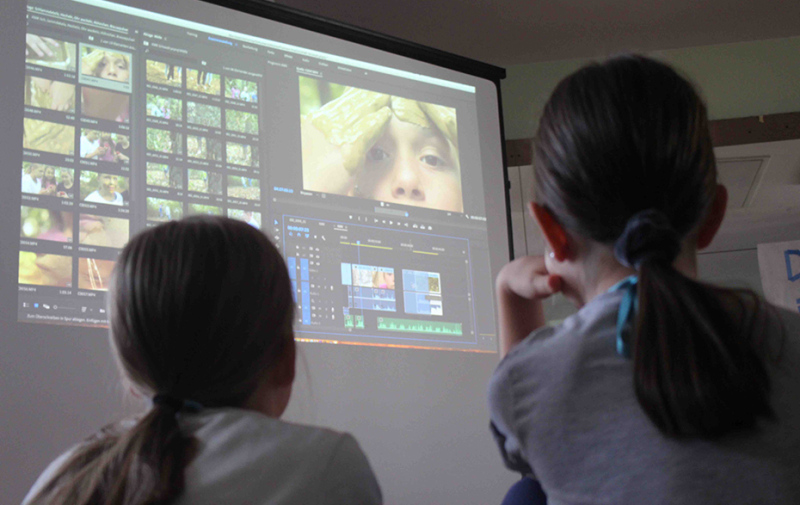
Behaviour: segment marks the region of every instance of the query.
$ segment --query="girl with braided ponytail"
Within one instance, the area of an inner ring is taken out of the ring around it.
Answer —
[[[152,398],[152,407],[137,419],[110,426],[58,458],[39,479],[23,503],[29,504],[127,505],[156,504],[380,504],[381,492],[367,460],[352,436],[324,429],[290,424],[280,420],[290,398],[295,371],[294,306],[290,277],[280,254],[264,235],[244,222],[218,217],[193,217],[152,228],[133,238],[120,254],[109,291],[112,347],[123,376],[135,390]]]
[[[705,106],[689,83],[668,66],[645,57],[624,56],[580,69],[560,82],[546,105],[534,143],[535,201],[529,204],[548,245],[543,257],[523,257],[505,266],[497,280],[502,359],[488,388],[493,431],[507,466],[537,481],[552,504],[800,503],[800,317],[769,306],[753,292],[715,287],[697,280],[696,251],[709,245],[722,222],[727,202],[726,189],[718,183]],[[556,327],[546,327],[541,301],[559,291],[580,309]]]

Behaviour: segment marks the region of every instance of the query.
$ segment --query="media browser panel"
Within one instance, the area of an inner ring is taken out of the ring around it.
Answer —
[[[106,326],[105,293],[118,253],[132,235],[144,228],[195,214],[230,216],[265,232],[285,255],[298,307],[296,329],[298,339],[335,343],[497,352],[478,108],[475,87],[467,80],[448,80],[370,59],[329,49],[322,34],[298,43],[305,31],[261,19],[269,38],[236,31],[236,26],[214,26],[101,0],[32,0],[28,4],[21,150],[19,228],[18,321],[83,326]],[[197,9],[220,9],[200,3]]]

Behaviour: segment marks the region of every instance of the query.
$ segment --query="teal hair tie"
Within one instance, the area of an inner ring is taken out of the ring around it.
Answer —
[[[631,354],[629,338],[632,326],[632,319],[638,308],[637,286],[638,280],[637,276],[631,275],[611,287],[608,291],[612,292],[620,290],[625,290],[619,307],[616,328],[616,351],[618,355],[627,359],[631,359]]]

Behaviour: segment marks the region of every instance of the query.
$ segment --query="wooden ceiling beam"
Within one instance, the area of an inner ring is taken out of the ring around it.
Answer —
[[[796,139],[800,138],[800,112],[774,114],[710,121],[710,129],[713,143],[715,147],[769,142]],[[532,152],[531,147],[532,139],[515,139],[506,141],[507,166],[523,166],[532,164]]]

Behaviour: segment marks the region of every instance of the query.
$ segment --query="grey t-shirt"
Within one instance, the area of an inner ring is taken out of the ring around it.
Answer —
[[[623,291],[603,293],[555,328],[541,328],[514,347],[498,366],[490,382],[489,395],[492,429],[507,467],[538,479],[548,496],[548,504],[800,504],[800,315],[779,311],[785,330],[779,361],[770,364],[772,383],[772,403],[778,422],[762,422],[758,431],[711,441],[699,440],[679,441],[664,436],[643,412],[634,394],[632,362],[617,355],[615,346],[617,314]],[[777,316],[771,320],[768,338],[776,344],[781,337]]]
[[[186,470],[185,490],[175,505],[216,505],[221,504],[288,505],[314,504],[327,505],[378,505],[382,502],[381,491],[367,459],[356,441],[351,435],[326,429],[288,423],[259,413],[240,409],[206,409],[199,414],[181,415],[180,422],[183,431],[194,435],[199,443],[199,451]],[[69,456],[70,450],[52,463],[35,484],[23,503],[30,500]]]

